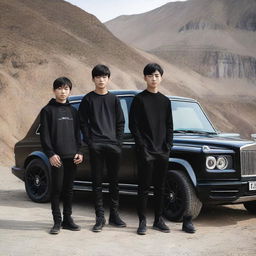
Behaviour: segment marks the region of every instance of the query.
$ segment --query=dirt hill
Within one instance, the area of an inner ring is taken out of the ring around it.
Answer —
[[[235,81],[232,85],[223,86],[187,68],[179,68],[157,57],[129,46],[122,42],[110,33],[108,29],[97,18],[66,2],[61,0],[1,0],[0,5],[1,12],[0,21],[0,106],[1,110],[0,115],[1,122],[0,131],[0,163],[9,165],[13,163],[13,147],[16,142],[24,137],[36,116],[52,95],[51,88],[53,80],[60,76],[67,76],[73,81],[74,87],[73,94],[86,93],[93,89],[90,73],[91,69],[95,64],[102,63],[109,65],[113,74],[110,89],[141,89],[145,87],[142,77],[142,68],[149,62],[155,61],[160,63],[165,70],[162,92],[168,94],[194,97],[202,101],[219,129],[227,131],[238,131],[246,135],[252,132],[255,126],[256,106],[253,96],[256,95],[256,87],[252,91],[250,85],[246,84],[245,91],[250,90],[252,97],[246,93],[241,97],[239,84]],[[231,96],[226,97],[227,90]],[[239,115],[238,119],[233,117]]]

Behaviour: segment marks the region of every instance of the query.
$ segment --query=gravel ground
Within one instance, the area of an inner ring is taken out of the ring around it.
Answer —
[[[52,220],[49,203],[45,204],[32,203],[26,195],[23,182],[12,175],[9,167],[0,167],[1,174],[0,187],[0,256],[30,256],[34,255],[39,256],[43,255],[52,256],[64,255],[113,256],[117,255],[130,256],[136,255],[159,256],[182,255],[186,256],[201,255],[223,255],[227,256],[240,255],[248,256],[256,255],[256,220],[254,215],[248,213],[242,205],[210,207],[204,208],[194,223],[198,231],[194,234],[187,234],[181,231],[181,223],[167,222],[171,229],[171,233],[162,233],[152,229],[153,217],[152,202],[150,202],[148,214],[148,231],[146,236],[138,236],[136,232],[138,221],[135,209],[135,197],[129,196],[121,196],[120,205],[121,203],[120,214],[127,224],[127,228],[117,228],[106,225],[101,233],[95,233],[91,231],[95,220],[92,197],[91,193],[75,192],[73,211],[74,220],[83,228],[78,233],[62,229],[59,235],[53,236],[48,233],[52,225]],[[106,209],[106,218],[109,213]]]

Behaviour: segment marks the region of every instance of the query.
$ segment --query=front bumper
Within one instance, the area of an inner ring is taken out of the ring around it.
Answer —
[[[12,172],[15,176],[24,181],[25,174],[25,170],[24,168],[20,168],[15,166],[12,167]]]
[[[256,201],[256,190],[249,191],[249,181],[256,181],[256,177],[251,177],[250,179],[241,181],[221,181],[211,182],[207,181],[201,182],[197,184],[197,191],[199,199],[204,203],[216,204],[220,204],[241,203],[251,201]]]

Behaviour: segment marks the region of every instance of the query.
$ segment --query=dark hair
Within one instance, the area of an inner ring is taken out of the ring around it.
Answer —
[[[110,73],[111,75],[109,68],[107,66],[100,64],[96,65],[92,70],[92,78],[96,77],[97,76],[106,76],[110,77]]]
[[[155,63],[150,63],[146,65],[143,71],[144,76],[149,75],[150,75],[155,72],[158,71],[159,71],[159,72],[161,75],[162,77],[163,73],[163,70],[161,66],[159,64]]]
[[[56,79],[53,83],[53,89],[56,90],[58,88],[66,85],[69,86],[70,90],[72,90],[72,83],[68,78],[64,77],[60,77]]]

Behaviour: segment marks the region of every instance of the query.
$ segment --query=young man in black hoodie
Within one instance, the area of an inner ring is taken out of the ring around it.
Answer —
[[[110,209],[109,224],[124,228],[126,225],[119,216],[118,211],[119,201],[118,178],[118,173],[120,165],[121,148],[122,138],[124,130],[124,115],[118,98],[107,90],[107,85],[110,78],[110,71],[108,67],[104,65],[96,65],[92,70],[92,80],[95,85],[95,90],[85,95],[79,107],[80,125],[84,141],[89,147],[90,160],[92,173],[93,188],[95,197],[95,203],[96,223],[92,230],[95,232],[100,232],[105,224],[102,190],[102,179],[104,167],[104,162],[106,165],[109,182],[110,201]]]
[[[139,226],[137,230],[138,234],[142,235],[146,234],[146,211],[148,194],[152,180],[154,187],[154,198],[155,218],[153,226],[154,229],[164,232],[169,233],[170,231],[169,227],[165,224],[162,217],[163,209],[164,192],[166,176],[168,167],[168,160],[173,141],[173,126],[171,105],[169,99],[158,91],[158,88],[162,80],[163,70],[159,64],[151,63],[146,65],[143,72],[147,87],[144,91],[135,96],[131,106],[129,118],[129,127],[135,139],[137,153],[138,175],[138,206]]]
[[[50,163],[52,167],[51,174],[52,181],[51,206],[53,216],[54,224],[50,231],[50,234],[58,234],[61,227],[74,231],[80,230],[80,226],[76,225],[71,217],[72,211],[73,185],[77,164],[81,163],[83,159],[83,155],[79,151],[81,144],[79,121],[77,110],[71,106],[67,99],[70,94],[72,87],[71,81],[65,77],[60,77],[53,82],[53,90],[56,99],[51,99],[49,103],[41,110],[40,117],[41,122],[40,133],[40,137],[43,150],[49,159]],[[63,222],[59,206],[61,194],[63,195]]]

